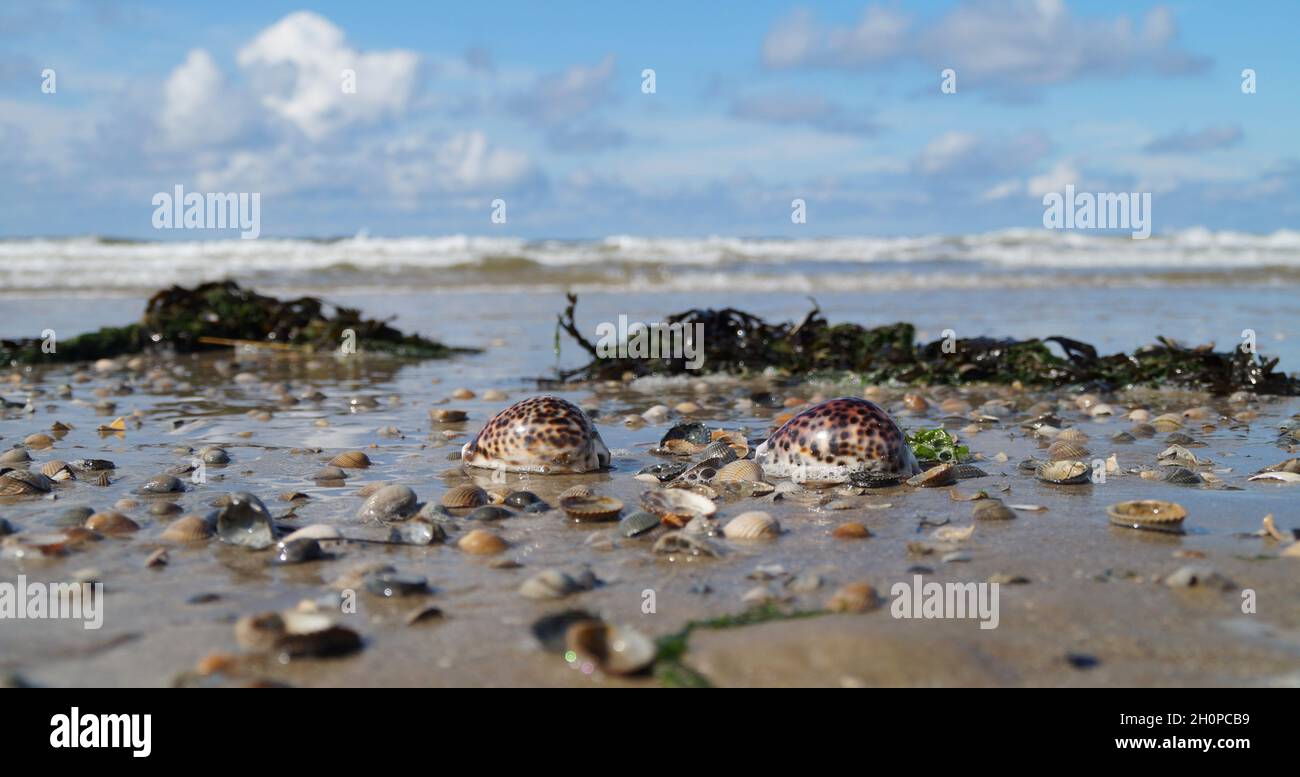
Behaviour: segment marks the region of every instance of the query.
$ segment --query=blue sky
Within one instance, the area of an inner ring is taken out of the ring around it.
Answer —
[[[567,238],[614,234],[788,236],[954,233],[1041,226],[1043,194],[1071,183],[1081,190],[1151,192],[1156,233],[1195,227],[1268,233],[1300,224],[1300,63],[1294,38],[1300,6],[1292,2],[1220,3],[1021,2],[817,3],[516,3],[486,3],[6,3],[0,6],[0,236],[99,234],[161,240],[195,235],[152,230],[153,194],[173,190],[261,193],[263,237],[465,233]],[[790,222],[795,197],[807,202],[807,224]],[[940,70],[955,70],[956,93],[942,94]],[[1241,70],[1256,71],[1257,93],[1243,95]],[[507,223],[491,223],[491,201],[506,201]],[[341,87],[341,70],[357,72],[355,94]],[[655,70],[655,93],[641,90],[644,69]],[[54,70],[56,92],[42,92],[44,69]]]

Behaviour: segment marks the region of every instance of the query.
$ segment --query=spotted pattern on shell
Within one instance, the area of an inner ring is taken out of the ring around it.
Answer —
[[[575,405],[557,397],[542,396],[525,399],[505,409],[490,419],[477,436],[462,448],[462,459],[465,466],[542,474],[582,473],[608,468],[611,456],[597,431],[583,411]]]
[[[795,415],[755,450],[755,458],[768,476],[789,477],[796,482],[844,482],[853,471],[910,476],[921,470],[899,427],[881,407],[867,400],[844,396],[812,406]]]

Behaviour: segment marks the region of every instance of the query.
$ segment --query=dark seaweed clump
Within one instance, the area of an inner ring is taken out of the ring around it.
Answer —
[[[57,342],[54,354],[43,352],[41,339],[0,340],[0,360],[26,364],[85,361],[162,348],[184,353],[230,346],[203,339],[235,340],[309,350],[332,351],[342,346],[347,331],[351,329],[357,351],[379,352],[397,357],[442,358],[467,350],[452,348],[417,335],[402,333],[386,321],[363,318],[358,309],[328,305],[315,297],[282,300],[246,289],[231,281],[205,283],[192,288],[176,286],[156,292],[149,300],[141,321],[119,327],[109,327]]]
[[[1278,395],[1300,395],[1300,379],[1276,371],[1277,361],[1238,349],[1222,353],[1209,346],[1185,347],[1165,337],[1130,354],[1099,355],[1092,345],[1061,336],[1022,340],[981,337],[916,343],[914,326],[905,322],[876,327],[828,323],[815,305],[801,322],[771,323],[739,309],[693,309],[667,317],[665,324],[703,325],[703,371],[744,375],[772,369],[787,375],[804,376],[851,372],[869,383],[897,382],[918,385],[1019,382],[1034,387],[1085,385],[1098,390],[1115,390],[1133,386],[1174,386],[1226,394],[1238,391]],[[557,325],[593,357],[586,366],[558,373],[561,381],[618,379],[625,375],[675,375],[688,373],[685,358],[636,358],[602,357],[595,345],[582,335],[575,321],[576,296],[571,294]]]

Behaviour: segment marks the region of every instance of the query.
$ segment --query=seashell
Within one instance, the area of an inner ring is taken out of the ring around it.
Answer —
[[[544,474],[572,474],[608,469],[611,457],[599,433],[584,411],[574,404],[553,396],[542,396],[522,400],[493,416],[472,440],[462,447],[461,458],[464,466],[514,472],[526,472]]]
[[[440,524],[419,517],[393,527],[388,540],[392,543],[422,546],[426,546],[435,542],[442,543],[446,538],[446,531]]]
[[[351,629],[337,624],[331,616],[316,612],[288,611],[280,615],[283,630],[274,641],[271,650],[283,656],[296,657],[329,657],[349,654],[360,650],[363,644],[359,635]]]
[[[781,532],[779,522],[768,513],[759,511],[750,511],[739,514],[724,526],[723,533],[728,539],[737,540],[772,539],[778,537]]]
[[[987,477],[988,473],[976,466],[969,464],[953,464],[953,476],[957,479],[969,479],[983,477]]]
[[[927,400],[919,394],[913,393],[906,393],[902,399],[902,403],[907,410],[914,413],[925,413],[929,408],[929,404]]]
[[[341,540],[342,536],[336,527],[324,524],[312,524],[298,529],[283,538],[282,543],[289,543],[300,539],[327,540]]]
[[[375,595],[386,598],[423,594],[430,593],[427,578],[416,575],[405,575],[390,571],[378,571],[365,576],[364,583],[366,590]]]
[[[838,539],[864,539],[872,536],[870,531],[863,524],[855,522],[848,522],[838,526],[832,531],[832,536]]]
[[[860,581],[847,584],[838,589],[828,600],[827,608],[833,612],[848,613],[862,613],[880,607],[881,600],[874,587],[864,581]]]
[[[119,534],[133,532],[140,529],[139,524],[119,512],[109,510],[93,514],[86,520],[85,528],[104,534]]]
[[[1111,505],[1107,509],[1107,514],[1112,524],[1137,529],[1141,529],[1171,533],[1181,533],[1181,525],[1186,516],[1186,510],[1180,505],[1170,502],[1152,499],[1146,500],[1126,501]]]
[[[616,498],[604,496],[571,496],[560,500],[560,506],[571,519],[580,522],[590,522],[611,520],[616,519],[624,504]]]
[[[1157,455],[1157,461],[1174,461],[1183,462],[1194,466],[1203,463],[1192,452],[1180,445],[1171,445]]]
[[[341,486],[343,481],[349,476],[347,472],[341,468],[333,466],[327,466],[322,468],[312,475],[311,478],[319,483],[336,483]]]
[[[703,423],[694,422],[678,423],[670,428],[660,440],[660,448],[679,455],[692,455],[702,450],[713,441],[713,431]]]
[[[520,594],[526,598],[537,600],[560,599],[583,588],[569,575],[559,570],[553,569],[546,569],[534,575],[521,584],[518,590]]]
[[[1061,430],[1054,439],[1058,441],[1063,441],[1081,444],[1087,442],[1089,436],[1084,432],[1076,428],[1069,428]]]
[[[645,511],[636,511],[619,521],[619,530],[626,537],[635,537],[650,531],[662,524],[660,517]]]
[[[1066,440],[1056,439],[1048,448],[1048,456],[1051,461],[1059,461],[1084,458],[1090,455],[1088,449],[1077,443]]]
[[[16,469],[0,475],[0,496],[22,496],[49,493],[53,488],[53,481],[42,473]]]
[[[466,421],[468,416],[467,412],[462,410],[445,408],[431,409],[429,413],[431,420],[438,423],[454,423]]]
[[[1279,463],[1265,467],[1260,472],[1279,472],[1300,473],[1300,458],[1292,458]]]
[[[812,406],[795,415],[755,449],[755,459],[769,477],[788,477],[797,482],[818,481],[840,483],[847,481],[853,471],[862,470],[911,476],[921,471],[900,429],[883,409],[868,400],[843,397]]]
[[[520,509],[525,508],[542,500],[533,493],[528,491],[515,491],[506,495],[503,500],[503,504]]]
[[[94,484],[101,487],[106,487],[110,485],[112,481],[108,471],[100,471],[93,481]]]
[[[659,516],[665,524],[678,528],[683,526],[696,516],[711,517],[717,510],[716,504],[709,498],[684,489],[667,489],[656,491],[650,491],[643,493],[640,500],[643,507],[649,512]]]
[[[609,625],[597,620],[588,620],[575,623],[566,629],[565,638],[566,647],[575,653],[579,661],[589,661],[601,670],[614,675],[633,675],[648,669],[655,659],[657,650],[654,642],[640,633],[630,628]]]
[[[719,466],[726,464],[739,458],[731,444],[726,439],[719,439],[711,443],[702,450],[699,455],[699,461],[712,460],[717,460]]]
[[[501,520],[511,517],[513,514],[510,510],[496,505],[485,505],[474,509],[464,518],[469,521],[478,521],[489,522]]]
[[[945,462],[922,472],[908,479],[906,484],[916,487],[939,487],[951,485],[956,482],[955,465]]]
[[[972,518],[979,520],[1011,520],[1016,518],[1016,513],[999,499],[989,498],[976,501],[972,508]]]
[[[59,460],[51,460],[42,465],[41,469],[41,473],[54,481],[62,481],[75,479],[75,474],[70,466],[67,462]]]
[[[1154,426],[1148,423],[1135,423],[1130,431],[1133,436],[1140,438],[1149,438],[1154,436],[1157,430]]]
[[[718,469],[715,480],[722,483],[764,482],[764,476],[762,468],[758,463],[751,459],[740,459],[729,462]]]
[[[115,464],[109,460],[99,459],[82,459],[71,462],[71,465],[76,469],[84,471],[106,471],[115,469]]]
[[[1185,467],[1180,466],[1168,467],[1161,478],[1166,482],[1179,485],[1195,485],[1204,482],[1202,476]]]
[[[720,457],[714,457],[702,461],[692,466],[682,473],[673,485],[687,484],[691,485],[708,483],[714,480],[720,467],[726,462]]]
[[[148,511],[151,515],[162,517],[169,517],[182,512],[182,508],[174,502],[168,501],[156,501],[149,506]]]
[[[1157,431],[1166,433],[1176,431],[1182,428],[1184,424],[1182,418],[1178,415],[1166,413],[1156,417],[1150,421],[1151,426]]]
[[[1056,461],[1040,465],[1036,471],[1036,477],[1042,481],[1059,485],[1072,485],[1090,482],[1090,469],[1088,465],[1079,461]]]
[[[22,443],[29,448],[36,449],[42,449],[52,447],[55,441],[51,436],[43,433],[35,433],[27,436]]]
[[[939,405],[940,411],[948,415],[959,416],[963,416],[971,412],[973,408],[969,402],[958,398],[951,398],[942,401]]]
[[[368,456],[362,451],[353,450],[340,453],[329,460],[328,464],[332,466],[344,469],[361,469],[370,467],[371,462]]]
[[[659,536],[651,550],[657,554],[698,556],[703,557],[717,557],[722,555],[722,550],[705,536],[681,531],[671,531]]]
[[[590,497],[595,494],[590,487],[585,485],[576,485],[562,492],[559,496],[560,501],[569,498],[581,498]]]
[[[20,448],[12,448],[0,455],[0,464],[7,464],[11,465],[24,464],[31,461],[31,457],[27,450]]]
[[[469,484],[464,484],[452,488],[443,494],[441,501],[442,505],[451,509],[470,508],[487,504],[488,496],[485,490],[475,485]]]
[[[1252,475],[1247,479],[1251,481],[1262,481],[1269,480],[1278,481],[1286,483],[1295,483],[1300,482],[1300,474],[1288,471],[1265,471]]]
[[[508,548],[508,543],[496,533],[482,529],[475,529],[463,535],[457,543],[458,547],[464,552],[475,555],[488,555],[500,553]]]
[[[126,428],[126,422],[125,417],[118,417],[110,423],[105,425],[101,424],[96,430],[102,434],[111,434],[124,432]],[[110,402],[108,405],[110,407],[114,404]]]
[[[1086,410],[1087,414],[1093,417],[1097,417],[1113,415],[1115,414],[1115,410],[1110,405],[1103,403],[1099,403],[1090,407]]]
[[[406,519],[418,510],[418,501],[415,492],[405,485],[385,485],[369,496],[356,514],[359,519],[365,521],[388,521]]]
[[[169,542],[200,542],[212,536],[212,525],[198,516],[185,516],[176,520],[167,528],[162,531],[162,538]]]
[[[635,478],[646,482],[657,483],[663,483],[673,480],[687,470],[690,465],[683,462],[667,462],[649,465],[636,473]]]
[[[181,492],[185,490],[185,483],[174,476],[162,474],[152,477],[137,489],[138,493],[147,495],[152,494],[164,494]]]
[[[291,565],[320,559],[325,556],[317,539],[306,537],[301,537],[292,540],[287,538],[276,544],[271,563],[275,565]]]
[[[248,492],[238,492],[230,495],[225,505],[218,510],[216,520],[216,533],[223,542],[258,550],[270,547],[274,542],[271,515],[260,499]]]
[[[739,432],[724,430],[715,430],[711,434],[714,443],[725,443],[730,449],[734,455],[734,458],[742,459],[748,455],[749,449],[749,444],[744,435]]]
[[[1111,436],[1110,441],[1117,444],[1130,444],[1134,442],[1136,438],[1132,433],[1125,431],[1120,431]]]
[[[220,465],[228,464],[230,461],[230,456],[224,449],[214,446],[208,446],[201,449],[199,453],[199,457],[205,464]]]

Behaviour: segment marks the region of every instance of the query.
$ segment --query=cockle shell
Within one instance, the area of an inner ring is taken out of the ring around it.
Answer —
[[[44,474],[27,470],[12,470],[0,476],[0,496],[18,496],[48,493],[53,489],[53,482]]]
[[[1048,448],[1049,458],[1053,461],[1058,461],[1074,459],[1081,459],[1089,455],[1088,449],[1074,441],[1068,440],[1063,440],[1058,437]]]
[[[1038,479],[1046,482],[1061,485],[1083,484],[1090,481],[1090,469],[1088,465],[1079,461],[1056,461],[1040,465],[1035,472]]]
[[[54,481],[62,481],[75,479],[75,474],[67,462],[60,460],[51,460],[42,465],[40,472]]]
[[[722,534],[729,539],[738,540],[771,539],[779,536],[781,529],[778,521],[766,512],[756,511],[750,511],[739,514],[724,526]]]
[[[340,453],[331,459],[328,463],[329,465],[341,468],[348,469],[368,468],[371,463],[370,459],[364,452],[354,450]]]
[[[165,541],[184,543],[202,541],[210,538],[213,534],[214,530],[210,523],[201,517],[193,515],[189,515],[178,519],[172,523],[162,532],[161,536]]]
[[[796,482],[820,481],[827,482],[846,482],[853,471],[867,470],[911,476],[920,472],[920,468],[900,429],[884,410],[870,401],[851,397],[842,397],[812,406],[792,417],[755,450],[755,458],[768,476],[789,477]]]
[[[590,496],[571,496],[560,500],[560,506],[571,519],[580,522],[592,522],[616,519],[624,504],[619,500],[613,497],[588,495]]]
[[[139,524],[122,514],[111,510],[94,513],[86,520],[85,528],[105,534],[118,534],[136,531],[140,529]]]
[[[956,482],[957,478],[954,465],[950,463],[944,463],[931,468],[914,476],[907,481],[909,485],[916,487],[940,487],[950,485]]]
[[[452,488],[443,494],[441,501],[443,506],[454,509],[475,507],[486,504],[488,500],[487,492],[480,487],[470,484],[464,484]]]
[[[725,483],[752,482],[760,482],[764,480],[764,475],[762,467],[752,459],[738,459],[722,466],[717,472],[715,479],[720,482]]]
[[[1181,533],[1181,525],[1187,514],[1185,509],[1178,504],[1161,500],[1138,500],[1117,503],[1108,507],[1107,514],[1112,524],[1133,528],[1173,533]]]
[[[610,453],[585,412],[571,402],[552,396],[542,396],[521,400],[492,417],[474,439],[462,448],[462,461],[465,466],[516,472],[548,474],[583,473],[607,468],[610,463]]]

